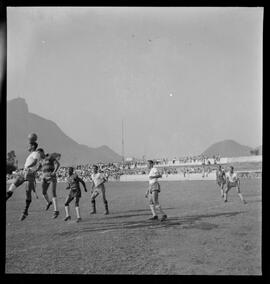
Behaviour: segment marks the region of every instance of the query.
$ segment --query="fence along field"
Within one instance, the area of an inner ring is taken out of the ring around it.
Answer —
[[[222,201],[214,181],[161,181],[161,192],[160,201],[168,217],[167,222],[161,223],[146,220],[151,216],[147,201],[144,197],[147,182],[107,182],[107,196],[111,215],[103,216],[104,209],[101,199],[97,199],[97,215],[90,216],[90,194],[82,192],[82,197],[80,203],[82,219],[82,223],[75,223],[74,202],[70,207],[72,220],[67,223],[63,221],[64,217],[64,201],[68,193],[63,183],[58,183],[58,192],[60,215],[56,220],[52,219],[52,211],[44,211],[45,203],[41,196],[40,184],[36,185],[39,199],[33,199],[28,218],[21,223],[19,218],[24,205],[24,187],[17,189],[13,197],[7,202],[6,217],[6,273],[106,274],[160,274],[203,275],[207,274],[220,275],[261,275],[261,179],[241,179],[241,186],[242,192],[248,203],[245,205],[240,202],[236,193],[232,188],[230,192],[227,205]],[[86,188],[91,188],[88,182]]]

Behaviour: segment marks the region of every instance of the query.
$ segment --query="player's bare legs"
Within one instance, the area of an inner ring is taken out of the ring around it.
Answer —
[[[54,209],[54,213],[53,217],[54,219],[58,217],[59,213],[57,199],[56,192],[57,182],[58,181],[54,180],[51,182],[52,186],[52,197],[53,195],[52,200]]]
[[[245,204],[247,203],[243,197],[242,193],[240,191],[240,180],[238,179],[236,183],[236,186],[235,186],[239,197],[241,201]]]
[[[50,201],[49,197],[47,192],[50,184],[43,179],[41,186],[42,186],[42,194],[47,203],[46,208],[46,212],[52,204],[52,201]]]
[[[90,213],[91,214],[96,214],[96,204],[95,200],[96,198],[99,194],[99,193],[98,191],[94,191],[91,196],[91,200],[92,210]]]
[[[158,217],[155,209],[155,205],[153,199],[152,193],[149,193],[149,206],[152,213],[152,218],[151,216],[150,220],[154,220],[158,219]]]
[[[227,182],[226,187],[226,189],[224,193],[224,202],[227,202],[227,198],[228,192],[232,187],[236,187],[237,192],[239,197],[241,201],[245,204],[247,203],[243,197],[242,193],[240,191],[240,180],[238,180],[234,183]]]
[[[228,198],[228,193],[231,188],[228,182],[226,184],[226,188],[225,188],[223,196],[224,200],[224,202],[227,202],[228,201],[227,196]]]
[[[105,193],[105,189],[103,187],[101,190],[103,202],[104,204],[105,210],[104,214],[107,215],[109,214],[108,205],[108,204]]]
[[[67,221],[71,219],[70,213],[69,210],[69,204],[73,199],[74,198],[70,198],[69,195],[66,199],[65,204],[65,210],[66,216],[64,220],[65,221]]]
[[[163,210],[160,204],[159,205],[158,196],[159,192],[155,190],[154,192],[153,190],[151,194],[150,192],[148,196],[149,198],[149,203],[150,209],[152,213],[153,216],[149,219],[151,220],[155,220],[158,219],[158,215],[157,214],[156,209],[159,210],[162,215],[161,220],[162,221],[166,220],[167,219],[167,215],[166,214]]]
[[[80,222],[81,220],[80,212],[79,203],[79,199],[81,198],[77,197],[75,199],[75,209],[77,217],[77,221],[75,222]]]
[[[154,203],[155,208],[159,210],[162,215],[161,221],[163,221],[168,218],[167,217],[166,213],[163,210],[159,202],[158,198],[159,192],[157,191],[153,191],[152,195],[153,193],[153,197]]]
[[[15,184],[13,182],[9,187],[7,192],[6,195],[6,201],[12,196],[15,189],[17,188]]]
[[[221,182],[219,185],[221,196],[223,198],[224,198],[224,194],[225,188],[224,190],[225,183]]]
[[[23,220],[28,216],[28,210],[30,206],[32,200],[31,193],[34,188],[35,185],[34,182],[27,181],[26,184],[26,196],[25,207],[22,215],[20,220],[22,221]]]

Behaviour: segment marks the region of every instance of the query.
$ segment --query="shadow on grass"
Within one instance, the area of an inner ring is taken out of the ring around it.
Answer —
[[[108,222],[100,224],[101,223],[94,223],[88,220],[84,222],[84,227],[79,228],[74,231],[65,231],[56,234],[59,236],[73,237],[75,235],[79,235],[84,233],[95,232],[103,232],[119,230],[138,229],[159,229],[166,228],[187,229],[191,229],[210,230],[219,227],[219,225],[204,221],[204,219],[214,218],[219,217],[232,217],[244,212],[245,211],[238,211],[232,212],[211,214],[195,215],[191,215],[180,217],[169,217],[166,221],[162,222],[159,220],[152,221],[150,220],[143,220],[120,222],[122,223],[116,222],[114,223]],[[90,225],[92,227],[86,227],[86,225]],[[98,227],[93,227],[95,225]]]
[[[116,212],[114,210],[113,215],[106,216],[106,219],[111,219],[126,218],[140,216],[148,216],[150,213],[151,212],[150,209],[147,208],[147,209],[132,210]],[[144,212],[146,213],[138,214],[127,214],[131,212],[134,213],[140,212]],[[170,210],[176,208],[163,208],[164,211]],[[120,213],[124,213],[124,215],[116,215]]]
[[[258,203],[263,201],[261,199],[257,199],[255,200],[249,200],[248,199],[247,204],[252,203]]]

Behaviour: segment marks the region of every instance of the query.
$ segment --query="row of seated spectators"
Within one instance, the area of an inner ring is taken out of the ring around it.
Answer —
[[[138,167],[133,165],[128,164],[124,165],[119,163],[98,163],[99,170],[109,176],[109,180],[119,180],[121,175],[144,175],[148,174],[148,170],[146,166],[142,167]],[[168,166],[164,167],[159,167],[159,171],[164,175],[177,174],[181,173],[185,174],[194,173],[201,173],[204,171],[203,167],[187,167],[183,168],[169,167]],[[89,181],[92,173],[92,164],[87,164],[85,165],[76,165],[75,169],[78,175],[82,177],[86,182]],[[65,181],[68,175],[68,167],[61,166],[57,172],[57,178],[59,182]],[[13,179],[18,174],[22,173],[22,169],[20,169],[15,171],[11,174],[6,175],[7,180]],[[37,181],[41,181],[42,176],[42,172],[40,171],[36,174]],[[207,170],[209,173],[210,171],[208,168]]]
[[[163,164],[167,164],[171,163],[173,164],[180,163],[178,164],[193,163],[198,163],[204,165],[217,164],[220,160],[221,159],[220,155],[214,155],[211,157],[204,155],[198,155],[196,156],[191,156],[181,157],[177,159],[176,157],[172,159],[172,161],[167,160],[169,159],[163,159],[161,160]]]
[[[119,167],[113,164],[99,164],[100,171],[101,171],[108,175],[109,180],[119,180],[121,175],[147,175],[148,173],[147,168],[133,168],[133,169],[126,167]],[[215,166],[200,166],[196,167],[184,167],[180,168],[172,167],[158,167],[161,174],[166,176],[174,174],[182,174],[187,177],[191,174],[196,174],[200,173],[204,176],[208,176],[208,174],[216,170]],[[91,165],[79,165],[75,167],[76,171],[84,180],[86,182],[90,181],[90,177],[92,173]],[[57,178],[59,182],[65,182],[68,175],[68,167],[60,167],[57,173]],[[261,173],[249,173],[239,173],[239,177],[246,178],[261,177]],[[14,179],[16,175],[22,173],[22,169],[20,169],[15,171],[11,174],[6,174],[6,181]],[[37,174],[37,181],[40,182],[42,177],[42,172],[39,171]]]

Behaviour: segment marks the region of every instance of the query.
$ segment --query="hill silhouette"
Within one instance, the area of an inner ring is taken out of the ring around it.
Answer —
[[[245,146],[238,143],[233,140],[226,140],[219,142],[215,143],[205,150],[202,154],[210,157],[218,154],[222,157],[231,157],[250,156],[250,151],[254,148],[248,147],[250,146]]]
[[[39,147],[44,148],[45,152],[58,152],[62,154],[61,159],[61,165],[70,165],[103,162],[116,162],[121,160],[121,156],[105,145],[97,148],[92,148],[78,143],[74,140],[66,135],[53,121],[45,119],[35,114],[29,112],[27,102],[22,98],[17,98],[7,102],[7,151],[15,150],[18,161],[19,167],[22,167],[25,160],[28,154],[27,149],[28,141],[27,137],[29,133],[33,132],[37,133]]]

